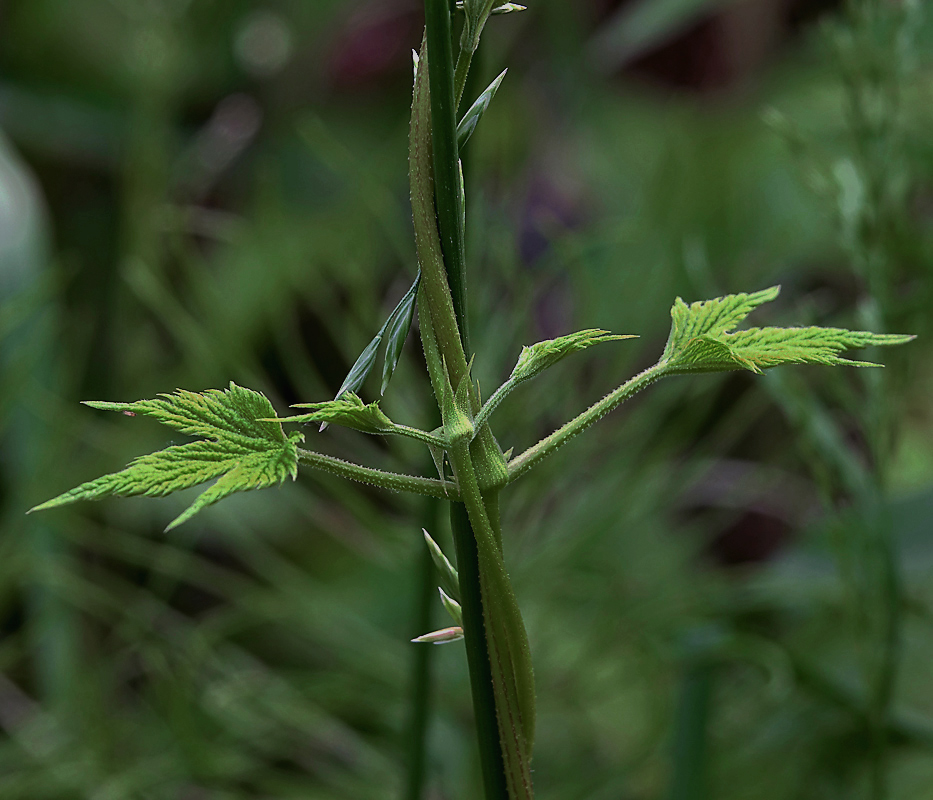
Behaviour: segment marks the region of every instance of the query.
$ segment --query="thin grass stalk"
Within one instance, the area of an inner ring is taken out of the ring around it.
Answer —
[[[407,734],[408,746],[408,758],[405,800],[422,800],[424,796],[427,756],[427,734],[429,723],[433,677],[432,670],[436,647],[414,647],[412,658],[410,715]],[[419,547],[416,568],[416,607],[412,638],[433,629],[432,611],[436,598],[436,582],[435,569],[430,551],[425,547]],[[424,504],[424,521],[429,529],[435,529],[438,518],[438,501],[428,498]]]
[[[709,795],[707,761],[708,757],[709,721],[715,666],[707,662],[688,665],[685,669],[677,711],[673,755],[673,774],[669,800],[705,800]]]

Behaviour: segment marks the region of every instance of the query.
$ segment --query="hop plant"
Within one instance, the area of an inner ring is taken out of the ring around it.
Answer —
[[[749,314],[778,295],[779,287],[691,303],[675,299],[669,340],[655,364],[626,382],[517,457],[502,451],[492,429],[493,414],[504,399],[523,384],[593,345],[632,339],[592,328],[524,347],[509,378],[482,405],[473,378],[466,309],[463,186],[459,152],[480,123],[506,73],[499,75],[458,122],[456,115],[475,48],[490,16],[521,11],[520,5],[489,0],[466,0],[459,4],[465,19],[455,68],[448,0],[426,0],[426,35],[416,59],[409,155],[412,213],[419,270],[408,292],[358,359],[333,400],[300,405],[303,413],[282,418],[263,394],[230,383],[228,390],[182,391],[132,403],[88,403],[94,408],[150,417],[197,440],[140,457],[122,470],[88,482],[37,507],[33,511],[109,496],[162,495],[214,481],[169,527],[173,527],[233,493],[278,486],[303,466],[387,489],[450,500],[458,557],[457,569],[426,532],[425,540],[437,568],[441,600],[456,625],[415,639],[438,644],[465,639],[474,690],[474,704],[481,729],[493,734],[479,737],[487,798],[531,799],[534,794],[531,769],[535,727],[535,688],[528,638],[504,560],[499,515],[499,495],[513,482],[635,394],[663,377],[744,369],[756,374],[787,364],[875,367],[871,361],[843,359],[845,351],[907,343],[913,336],[819,328],[739,328]],[[438,468],[438,478],[382,471],[302,449],[303,434],[284,431],[282,423],[340,425],[369,435],[400,435],[426,444]],[[376,403],[365,404],[358,395],[383,352],[382,393],[388,388],[416,313],[428,372],[443,425],[429,432],[392,421]]]

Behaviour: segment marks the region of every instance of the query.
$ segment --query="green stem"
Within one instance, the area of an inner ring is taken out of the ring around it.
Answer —
[[[454,472],[462,486],[462,494],[477,551],[487,650],[492,671],[494,696],[508,796],[513,800],[534,798],[529,765],[534,737],[535,715],[534,681],[527,636],[516,599],[502,559],[502,553],[479,486],[467,442],[452,444],[450,455]],[[463,571],[460,572],[461,592],[463,587]]]
[[[299,448],[298,453],[300,464],[324,471],[354,481],[400,492],[406,492],[439,499],[455,500],[459,499],[460,493],[456,485],[451,482],[378,470]]]
[[[519,384],[508,381],[499,386],[482,407],[474,422],[476,429],[479,430],[488,423],[489,418],[496,409],[517,386]]]
[[[472,61],[473,51],[469,48],[462,48],[458,57],[454,78],[455,96],[455,105],[458,110],[462,102],[463,95],[466,85]]]
[[[674,749],[673,780],[669,800],[703,800],[708,796],[707,769],[708,728],[715,667],[710,663],[700,663],[688,666],[684,676],[677,715]]]
[[[476,474],[482,475],[483,487],[490,491],[507,481],[504,461],[488,427],[484,427],[475,447],[479,467],[475,470],[469,440],[462,439],[448,450],[454,470],[472,483],[468,509],[454,506],[452,520],[459,558],[461,594],[478,596],[482,614],[464,618],[464,632],[471,658],[470,669],[485,788],[489,800],[532,798],[529,763],[531,745],[528,726],[533,726],[533,688],[529,713],[521,714],[518,683],[531,687],[530,670],[519,677],[515,668],[521,656],[528,657],[526,637],[515,639],[515,622],[522,623],[510,586],[485,508]],[[415,84],[412,118],[410,159],[413,217],[427,313],[422,315],[422,337],[437,400],[448,399],[469,375],[465,354],[469,352],[461,187],[457,145],[449,10],[445,0],[425,0],[426,38]],[[444,419],[447,440],[454,438],[457,421]],[[468,385],[472,414],[479,410],[472,384]]]
[[[425,0],[425,12],[427,49],[431,65],[429,72],[431,119],[436,211],[444,263],[464,353],[470,353],[467,319],[466,274],[460,186],[459,161],[456,133],[457,127],[454,85],[450,11],[446,0]]]
[[[659,362],[628,381],[556,431],[509,462],[508,467],[510,481],[516,480],[571,439],[578,435],[635,394],[668,374],[666,364]]]
[[[420,429],[398,424],[395,423],[393,433],[399,435],[419,441],[429,445],[446,449],[447,443],[444,438]]]
[[[496,713],[492,674],[486,643],[486,634],[480,586],[478,552],[466,508],[462,503],[453,503],[451,507],[451,522],[457,555],[465,645],[469,671],[481,770],[486,800],[509,800]]]

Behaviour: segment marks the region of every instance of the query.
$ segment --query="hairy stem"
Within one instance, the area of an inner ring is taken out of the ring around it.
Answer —
[[[509,462],[508,467],[510,481],[517,479],[573,438],[588,428],[629,398],[667,374],[666,366],[660,362],[628,381],[556,431]]]
[[[455,500],[459,499],[460,493],[456,485],[452,482],[378,470],[299,448],[298,453],[300,464],[336,475],[354,481],[400,492],[406,492],[439,499]]]

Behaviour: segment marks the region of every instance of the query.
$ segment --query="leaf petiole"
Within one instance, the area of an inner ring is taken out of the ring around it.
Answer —
[[[384,471],[367,467],[333,457],[298,448],[298,464],[303,465],[358,482],[398,492],[406,492],[439,499],[460,500],[460,491],[456,484],[449,481]]]

